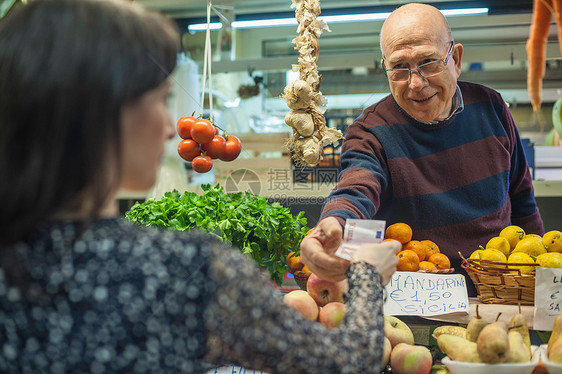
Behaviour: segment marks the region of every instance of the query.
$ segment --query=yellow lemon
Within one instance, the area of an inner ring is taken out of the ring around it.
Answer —
[[[526,235],[516,246],[513,252],[522,252],[534,257],[536,257],[542,254],[547,252],[542,242],[542,238],[537,235],[532,234],[530,235]]]
[[[510,244],[508,240],[506,238],[498,236],[499,237],[494,237],[490,239],[486,245],[486,249],[490,249],[491,248],[496,249],[502,252],[506,257],[509,256],[510,252]]]
[[[481,259],[481,255],[483,251],[484,250],[478,249],[474,251],[473,251],[470,256],[469,259]]]
[[[518,242],[525,236],[525,231],[520,227],[515,225],[511,225],[506,227],[500,232],[499,236],[507,239],[510,245],[510,250],[512,251],[515,247]]]
[[[513,252],[509,257],[507,261],[509,263],[533,263],[535,262],[532,257],[525,253],[521,252]],[[534,270],[535,266],[516,266],[510,265],[509,268],[512,269],[517,269],[523,274],[530,274]]]
[[[482,251],[481,255],[481,259],[484,260],[489,260],[494,261],[501,262],[505,263],[507,260],[507,258],[504,253],[498,250],[493,248],[489,248]],[[500,267],[502,268],[506,266],[504,265],[498,264],[482,263],[481,264],[481,265],[494,267]]]
[[[562,253],[562,232],[555,230],[547,232],[542,238],[542,241],[546,248],[548,252],[555,252]]]
[[[545,267],[562,268],[562,254],[557,252],[549,252],[540,255],[537,257],[536,262],[540,264],[540,266]]]

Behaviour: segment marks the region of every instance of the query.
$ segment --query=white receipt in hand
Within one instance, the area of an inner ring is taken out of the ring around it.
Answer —
[[[362,244],[369,243],[379,243],[383,241],[386,221],[380,220],[351,219],[347,219],[344,231],[343,240],[335,255],[347,260],[352,260],[354,254]]]

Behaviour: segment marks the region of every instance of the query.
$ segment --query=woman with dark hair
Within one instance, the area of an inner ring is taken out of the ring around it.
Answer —
[[[166,142],[175,134],[166,103],[179,40],[175,25],[168,19],[121,0],[36,0],[15,10],[0,22],[0,195],[2,199],[0,231],[0,373],[78,372],[98,373],[121,372],[202,372],[207,364],[231,363],[275,373],[355,373],[380,372],[384,332],[382,314],[383,288],[396,268],[398,242],[362,246],[348,268],[349,285],[347,317],[340,329],[330,330],[307,320],[283,305],[280,293],[260,280],[260,272],[238,251],[223,245],[206,234],[164,231],[135,226],[117,217],[116,194],[119,188],[145,190],[153,186]],[[325,234],[319,231],[303,240],[321,246]]]

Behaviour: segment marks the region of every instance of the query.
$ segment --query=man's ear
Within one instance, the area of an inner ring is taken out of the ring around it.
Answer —
[[[463,52],[463,48],[462,44],[458,43],[454,45],[452,53],[452,56],[451,56],[454,61],[455,68],[457,79],[460,75],[461,71],[461,63]]]

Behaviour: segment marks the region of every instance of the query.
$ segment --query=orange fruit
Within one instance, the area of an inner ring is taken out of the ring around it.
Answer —
[[[403,244],[408,243],[412,238],[413,233],[411,228],[408,224],[404,223],[396,223],[387,227],[385,234],[385,238],[389,239],[393,239],[397,240]]]
[[[440,250],[437,244],[434,242],[430,240],[421,240],[420,242],[425,245],[428,251],[427,253],[428,253],[427,257],[429,258],[430,255],[436,253],[440,253]]]
[[[420,262],[425,260],[428,256],[427,253],[427,249],[424,244],[423,245],[420,241],[414,240],[412,240],[407,243],[403,245],[403,250],[413,250],[418,255],[419,259]]]
[[[291,273],[293,273],[296,271],[301,271],[304,266],[300,259],[300,256],[296,255],[294,251],[288,254],[286,258],[286,262],[289,267]]]
[[[301,270],[302,272],[306,273],[310,273],[310,270],[306,267],[308,266],[304,265],[303,266]]]
[[[419,264],[419,270],[423,270],[430,271],[437,270],[437,269],[436,265],[428,261],[421,261]]]
[[[449,259],[445,254],[441,253],[437,253],[430,256],[428,261],[434,263],[438,270],[439,269],[448,269],[452,266]]]
[[[419,258],[415,251],[409,250],[402,250],[397,254],[398,260],[397,271],[417,271],[419,268]]]

